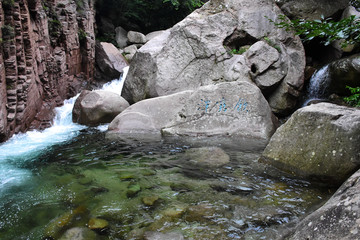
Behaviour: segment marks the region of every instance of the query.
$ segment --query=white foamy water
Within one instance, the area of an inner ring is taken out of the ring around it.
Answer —
[[[21,183],[31,177],[31,172],[21,166],[28,161],[36,161],[36,157],[54,145],[68,141],[78,135],[80,130],[87,127],[72,122],[72,109],[78,95],[70,99],[64,101],[64,105],[55,109],[56,113],[52,126],[42,131],[29,131],[25,133],[15,135],[6,142],[0,145],[0,193],[7,188]],[[124,71],[123,77],[106,84],[102,89],[115,92],[121,94],[123,83],[122,79],[125,79],[128,71],[128,66]],[[98,129],[107,129],[107,126],[102,126]]]

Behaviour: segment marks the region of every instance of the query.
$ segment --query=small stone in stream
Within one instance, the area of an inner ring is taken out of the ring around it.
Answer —
[[[195,221],[200,222],[204,222],[205,220],[210,218],[214,216],[215,212],[215,210],[213,206],[209,204],[201,204],[197,205],[191,206],[187,209],[185,218],[187,222],[188,221],[192,222]]]
[[[104,220],[105,219],[95,218],[91,218],[88,223],[88,225],[89,229],[96,230],[102,230],[108,227],[109,224],[108,221]]]
[[[246,195],[254,191],[254,189],[248,186],[244,186],[231,184],[215,184],[211,185],[211,188],[219,192],[227,192],[233,195]]]
[[[180,233],[174,232],[164,233],[152,231],[147,231],[149,232],[145,232],[144,237],[145,240],[183,240],[185,239],[183,235]]]
[[[89,230],[88,228],[82,227],[75,227],[66,231],[63,235],[59,240],[96,240],[97,238],[97,234],[93,231]]]
[[[132,197],[136,196],[137,193],[141,191],[141,188],[139,184],[132,184],[128,186],[128,190],[127,190],[126,194],[128,198],[132,198]]]
[[[147,196],[142,198],[142,202],[146,205],[149,206],[153,206],[159,199],[159,197],[155,195],[151,196]]]

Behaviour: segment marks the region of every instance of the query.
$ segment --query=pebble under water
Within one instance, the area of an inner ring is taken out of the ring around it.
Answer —
[[[276,239],[287,224],[297,219],[331,196],[328,191],[314,187],[309,182],[292,179],[280,172],[258,162],[259,152],[241,152],[228,149],[224,149],[230,157],[229,163],[219,167],[214,167],[188,158],[186,152],[193,147],[162,142],[150,144],[140,143],[128,144],[107,140],[104,133],[95,129],[83,129],[79,135],[61,144],[54,145],[28,161],[23,161],[16,167],[29,173],[24,181],[8,188],[0,193],[0,239],[6,240],[23,239],[70,239],[71,231],[80,231],[87,240],[98,239],[143,239],[157,232],[182,236],[187,239]],[[166,235],[161,239],[168,239]]]

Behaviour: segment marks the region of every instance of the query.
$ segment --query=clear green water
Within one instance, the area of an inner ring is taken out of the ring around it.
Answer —
[[[25,169],[33,173],[25,181],[0,194],[0,239],[6,240],[23,239],[60,239],[66,230],[76,227],[89,227],[89,220],[93,218],[106,220],[107,224],[106,228],[95,230],[97,239],[142,239],[146,231],[175,232],[180,233],[187,239],[275,239],[287,226],[286,224],[299,218],[312,208],[327,199],[330,194],[327,190],[316,188],[307,182],[292,179],[282,173],[258,162],[259,152],[241,152],[225,149],[230,158],[230,163],[220,167],[210,167],[194,164],[185,157],[185,152],[192,147],[165,143],[127,145],[106,140],[103,133],[92,130],[87,130],[74,139],[64,144],[54,146],[32,160],[23,162],[19,168]]]

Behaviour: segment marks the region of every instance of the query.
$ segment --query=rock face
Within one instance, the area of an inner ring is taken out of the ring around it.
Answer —
[[[345,240],[358,239],[360,230],[360,197],[358,192],[360,187],[360,170],[353,174],[326,203],[320,208],[308,216],[295,227],[294,233],[284,238],[289,240],[312,239],[326,240],[329,239],[341,239]]]
[[[275,128],[273,121],[273,116],[270,108],[266,100],[259,89],[252,83],[238,81],[235,82],[204,86],[196,90],[190,90],[166,96],[144,100],[133,105],[128,108],[114,119],[109,126],[108,137],[129,138],[138,138],[142,139],[146,137],[154,139],[158,139],[162,136],[169,138],[176,138],[181,137],[182,140],[191,141],[199,141],[212,139],[223,144],[230,144],[234,145],[238,148],[264,148]]]
[[[166,95],[181,91],[195,89],[201,86],[214,84],[226,81],[252,81],[258,84],[269,99],[270,105],[276,113],[285,113],[294,107],[300,90],[303,85],[303,75],[305,64],[304,52],[300,39],[273,25],[267,18],[275,20],[281,12],[273,1],[261,0],[224,0],[218,1],[212,0],[191,14],[181,22],[150,41],[139,50],[132,61],[123,93],[124,98],[131,102],[136,102],[146,98]],[[242,55],[231,54],[231,50],[238,50],[247,46],[249,52]]]
[[[110,81],[116,79],[118,79],[123,71],[124,67],[128,66],[127,60],[123,57],[121,53],[112,43],[102,42],[96,42],[96,54],[97,78],[102,81]]]
[[[129,106],[128,102],[124,99],[118,94],[112,92],[100,90],[94,91],[90,91],[84,90],[77,99],[74,106],[73,111],[73,121],[78,123],[90,126],[94,126],[103,123],[108,123],[112,121],[116,116]]]
[[[329,66],[329,74],[330,82],[328,88],[329,93],[335,93],[339,95],[345,96],[349,93],[345,86],[355,87],[360,86],[360,55],[358,54],[353,56],[346,58],[341,59],[337,61],[332,62]]]
[[[326,18],[331,16],[345,9],[349,4],[349,0],[334,0],[330,1],[326,0],[305,0],[301,1],[295,0],[276,0],[277,4],[279,5],[286,15],[292,18],[296,19],[296,18],[313,20],[316,19],[320,19],[322,15]]]
[[[322,181],[323,183],[337,186],[343,182],[360,167],[360,109],[349,108],[328,103],[319,103],[302,108],[296,111],[286,123],[277,129],[263,153],[262,159],[281,169],[301,177],[311,178]]]
[[[17,0],[13,1],[1,1],[0,6],[0,26],[2,30],[0,34],[2,41],[0,48],[0,142],[5,140],[15,133],[33,128],[41,128],[49,125],[52,118],[52,109],[62,103],[64,99],[71,97],[78,91],[84,81],[89,81],[93,78],[94,48],[95,44],[94,29],[94,11],[91,1],[80,1],[60,0],[54,1],[26,0]]]

